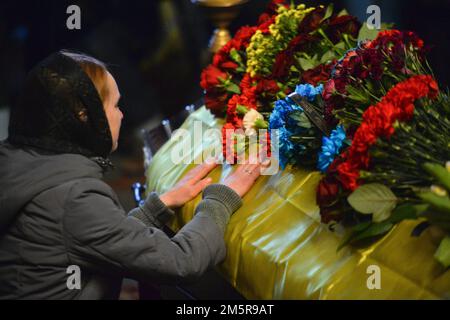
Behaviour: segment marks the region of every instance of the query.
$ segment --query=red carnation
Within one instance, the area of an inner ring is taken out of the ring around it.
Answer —
[[[277,54],[274,65],[273,64],[272,76],[277,79],[281,79],[285,78],[288,74],[290,66],[294,63],[294,58],[292,54],[290,52],[286,51],[281,51],[281,52]]]
[[[226,123],[222,128],[222,149],[224,158],[226,162],[232,164],[236,162],[236,154],[234,148],[236,141],[233,137],[233,134],[236,128],[230,123]]]
[[[248,72],[243,77],[241,81],[240,86],[241,89],[244,94],[250,90],[253,86],[253,79]]]
[[[330,39],[334,43],[338,43],[341,39],[343,34],[347,34],[355,38],[356,38],[361,27],[361,23],[356,19],[358,18],[348,15],[339,16],[334,18],[330,20],[329,26],[326,31],[326,33]]]
[[[287,5],[287,0],[272,0],[268,5],[266,11],[267,14],[273,15],[277,13],[279,7],[282,6],[289,7],[288,3]]]
[[[341,188],[339,180],[335,178],[336,167],[340,160],[336,158],[329,167],[327,176],[321,179],[317,188],[316,197],[316,201],[320,208],[321,221],[324,223],[328,223],[332,221],[338,222],[342,220],[344,215],[342,210],[340,210],[338,202],[338,196],[340,192]]]
[[[213,58],[213,65],[221,69],[231,72],[235,71],[237,69],[238,65],[236,62],[232,61],[229,55],[229,50],[231,47],[231,45],[227,46],[227,44],[222,52],[222,50],[215,54]]]
[[[338,168],[339,179],[345,190],[355,190],[358,186],[357,179],[358,181],[359,175],[359,171],[358,169],[351,166],[351,163],[347,162],[340,164]]]
[[[303,34],[307,34],[318,29],[320,25],[325,14],[325,7],[319,7],[317,8],[316,8],[311,12],[305,16],[299,25],[298,30],[299,33]]]
[[[267,94],[274,95],[279,92],[280,89],[276,81],[271,79],[260,79],[257,84],[255,93],[258,95],[263,94]]]
[[[226,80],[228,77],[227,73],[224,72],[215,66],[213,65],[209,65],[208,67],[204,69],[201,75],[201,82],[200,84],[203,89],[208,90],[212,89],[216,87],[221,84],[221,82]]]
[[[242,120],[239,116],[237,112],[237,106],[239,105],[243,105],[239,102],[242,102],[239,95],[233,95],[231,99],[228,101],[227,116],[227,122],[230,123],[235,127],[242,127]]]
[[[275,23],[275,20],[276,16],[273,16],[266,20],[258,26],[258,30],[262,32],[264,34],[268,34],[270,31],[270,26]]]
[[[248,46],[252,37],[255,33],[257,29],[256,27],[242,26],[237,32],[234,37],[231,41],[233,45],[233,48],[240,51],[241,50],[245,50]]]
[[[335,61],[332,62],[327,64],[321,64],[315,68],[306,71],[302,74],[301,81],[303,83],[308,83],[317,86],[319,83],[327,81],[330,78],[332,69],[335,63]]]
[[[329,206],[335,202],[338,194],[339,192],[339,183],[336,179],[331,176],[330,176],[321,180],[318,186],[316,195],[316,199],[317,203],[320,207],[324,207]]]
[[[227,102],[229,98],[229,94],[224,91],[220,90],[212,89],[213,90],[206,91],[205,94],[204,98],[205,106],[215,115],[219,117],[223,117],[227,106]]]
[[[361,124],[356,131],[354,135],[351,147],[342,155],[343,161],[337,167],[339,179],[345,189],[352,191],[358,187],[359,172],[369,168],[370,157],[369,156],[369,150],[379,137],[387,139],[395,132],[393,126],[396,121],[403,121],[408,120],[413,116],[414,110],[414,101],[424,97],[433,98],[437,97],[438,89],[436,81],[430,75],[417,75],[399,83],[389,90],[385,97],[378,104],[371,106],[364,112]]]

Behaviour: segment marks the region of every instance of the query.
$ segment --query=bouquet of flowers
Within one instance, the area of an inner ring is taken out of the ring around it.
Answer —
[[[415,33],[396,30],[380,31],[374,40],[360,42],[357,47],[348,51],[338,62],[334,67],[331,79],[327,81],[323,95],[325,110],[325,118],[329,126],[333,126],[339,122],[349,129],[354,125],[360,123],[362,114],[367,107],[378,102],[392,86],[413,75],[432,73],[430,69],[423,66],[426,61],[424,57],[425,52],[424,43]]]
[[[370,105],[377,104],[392,86],[414,75],[425,74],[431,74],[431,69],[423,67],[424,63],[428,66],[424,57],[424,42],[415,34],[411,32],[404,32],[397,30],[381,31],[373,41],[360,42],[357,48],[349,50],[335,66],[331,77],[326,83],[322,96],[323,114],[327,127],[335,128],[330,138],[324,136],[322,150],[318,157],[318,169],[324,173],[335,157],[346,147],[350,146],[355,131],[363,119],[362,114]]]
[[[227,117],[223,130],[223,149],[227,160],[233,163],[239,150],[248,149],[257,129],[268,129],[278,135],[280,164],[283,168],[289,164],[303,167],[319,169],[324,175],[317,188],[317,199],[322,221],[333,227],[339,224],[347,227],[347,236],[341,245],[354,244],[382,236],[404,219],[421,220],[412,234],[419,235],[427,226],[437,226],[445,235],[436,253],[436,259],[446,267],[450,266],[450,94],[440,91],[425,57],[426,49],[423,41],[415,33],[396,30],[384,30],[370,38],[355,18],[344,13],[334,14],[332,6],[312,8],[274,0],[260,18],[257,26],[241,28],[236,35],[214,58],[214,62],[203,71],[201,84],[205,91],[205,104],[215,115]],[[267,145],[271,137],[267,132],[261,140]]]
[[[297,83],[303,83],[316,85],[329,79],[332,67],[338,57],[342,56],[347,50],[355,46],[358,34],[361,26],[357,19],[344,13],[334,14],[332,6],[312,8],[308,8],[304,5],[288,5],[285,1],[275,0],[270,3],[267,11],[260,16],[258,25],[254,27],[245,26],[238,31],[234,38],[221,49],[215,56],[212,63],[203,71],[201,85],[205,92],[205,106],[218,116],[226,116],[226,123],[223,128],[224,132],[224,152],[231,151],[234,159],[234,150],[227,150],[226,143],[232,140],[229,134],[247,136],[255,133],[255,129],[266,129],[276,101],[285,98],[296,89]]]
[[[418,205],[423,201],[419,194],[432,183],[432,176],[425,170],[429,162],[444,164],[450,159],[450,117],[450,102],[447,94],[438,94],[438,87],[428,68],[423,67],[424,60],[422,54],[423,42],[411,32],[405,33],[395,30],[381,33],[376,39],[347,54],[337,65],[332,79],[327,83],[324,95],[328,123],[339,122],[342,135],[333,137],[324,142],[321,167],[326,173],[318,188],[317,200],[321,208],[321,215],[324,222],[341,221],[354,225],[343,244],[353,243],[385,234],[397,223],[404,219],[416,219],[430,215],[430,206]],[[442,213],[437,220],[448,224],[448,218]]]
[[[360,42],[357,48],[349,50],[335,65],[330,78],[325,84],[316,87],[306,84],[297,86],[296,95],[305,99],[295,103],[292,95],[276,102],[275,109],[270,117],[270,128],[280,129],[280,161],[282,166],[288,163],[305,166],[308,162],[326,174],[318,187],[317,200],[321,210],[322,221],[333,226],[338,222],[351,227],[343,244],[355,243],[385,234],[397,223],[405,219],[427,219],[425,223],[420,223],[416,230],[423,230],[425,225],[436,225],[448,231],[449,215],[442,207],[448,197],[445,189],[432,184],[434,177],[427,168],[444,164],[450,159],[449,97],[445,94],[439,94],[437,84],[424,57],[424,42],[413,33],[391,30],[380,32],[374,40]],[[436,257],[445,266],[449,265],[448,239],[444,238]],[[313,109],[323,121],[321,125],[305,115],[305,108]],[[325,134],[329,128],[334,128],[329,136]],[[312,151],[321,149],[316,158]],[[424,198],[435,203],[424,204]]]

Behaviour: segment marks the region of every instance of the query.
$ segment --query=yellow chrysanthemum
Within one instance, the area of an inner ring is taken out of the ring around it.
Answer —
[[[316,9],[314,7],[310,8],[306,8],[304,4],[297,5],[299,6],[287,8],[283,6],[280,6],[277,11],[277,16],[274,23],[269,28],[269,34],[265,35],[259,30],[254,34],[247,49],[247,72],[253,77],[257,75],[266,75],[270,73],[277,54],[283,50],[286,49],[290,41],[296,36],[298,27],[305,15]]]

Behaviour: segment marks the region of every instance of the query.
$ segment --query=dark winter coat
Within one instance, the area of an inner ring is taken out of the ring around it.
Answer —
[[[86,156],[73,154],[45,155],[31,148],[19,148],[6,143],[0,143],[0,299],[118,299],[122,277],[128,277],[154,283],[173,283],[198,277],[208,269],[224,259],[226,252],[223,236],[224,227],[230,216],[241,204],[241,199],[235,192],[223,185],[211,185],[203,192],[204,199],[197,208],[195,218],[171,239],[159,229],[175,214],[164,205],[155,193],[151,194],[144,205],[127,214],[120,204],[114,191],[102,181],[102,167]],[[71,273],[67,273],[70,265],[80,267],[81,289],[71,289],[67,284]]]

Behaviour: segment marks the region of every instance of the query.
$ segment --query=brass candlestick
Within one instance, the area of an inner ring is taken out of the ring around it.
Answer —
[[[250,0],[190,0],[195,4],[205,9],[208,16],[216,28],[213,35],[210,40],[209,45],[209,49],[213,54],[220,50],[231,38],[228,28],[233,19],[236,17],[243,4],[244,4]]]

